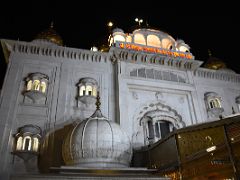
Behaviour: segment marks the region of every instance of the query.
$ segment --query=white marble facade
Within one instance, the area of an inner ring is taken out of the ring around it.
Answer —
[[[14,171],[22,171],[17,166],[21,163],[19,158],[13,163],[12,147],[13,143],[13,136],[19,127],[29,124],[37,125],[44,131],[52,131],[67,124],[86,119],[95,111],[95,102],[87,97],[93,96],[94,90],[87,86],[80,92],[79,81],[84,78],[90,78],[95,80],[98,86],[96,90],[100,92],[101,100],[101,110],[104,116],[111,120],[115,120],[128,134],[134,149],[155,142],[161,138],[155,123],[162,121],[169,122],[168,126],[173,130],[194,124],[215,120],[232,114],[232,107],[236,112],[240,112],[239,106],[240,86],[240,75],[232,72],[207,69],[200,67],[204,61],[193,59],[177,58],[159,54],[120,48],[113,45],[108,52],[94,51],[59,46],[57,45],[34,42],[27,42],[2,39],[2,44],[8,65],[0,99],[0,171],[1,177],[6,177]],[[26,95],[27,87],[27,78],[33,73],[41,73],[47,77],[47,87],[38,84],[34,85],[34,79],[31,83],[34,89],[34,97],[29,93],[31,97],[38,99],[33,101]],[[152,119],[153,127],[151,131],[148,127],[148,118]],[[211,105],[207,98],[207,93],[214,96],[209,101],[216,99]],[[87,100],[79,101],[79,96],[86,96]]]

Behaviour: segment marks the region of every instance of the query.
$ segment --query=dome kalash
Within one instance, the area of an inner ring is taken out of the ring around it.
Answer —
[[[97,96],[97,103],[96,101],[97,108],[94,114],[89,118],[83,121],[76,125],[73,129],[66,137],[63,144],[62,148],[63,158],[66,165],[72,166],[94,168],[107,168],[112,167],[116,168],[129,167],[131,161],[132,155],[132,149],[131,145],[130,140],[126,133],[121,129],[120,125],[112,121],[110,121],[102,115],[99,105],[100,106],[99,96]]]
[[[61,37],[55,30],[53,26],[53,23],[51,23],[50,27],[47,29],[43,31],[38,34],[37,35],[33,41],[34,42],[39,42],[48,43],[56,45],[63,46],[63,41]]]
[[[176,40],[171,36],[165,32],[153,29],[149,29],[145,28],[137,29],[132,32],[132,34],[126,33],[121,29],[117,28],[116,28],[114,29],[113,29],[108,41],[109,42],[109,46],[114,46],[126,49],[130,49],[139,51],[143,51],[162,54],[163,55],[188,59],[194,59],[194,57],[191,53],[190,50],[190,46],[180,39]]]

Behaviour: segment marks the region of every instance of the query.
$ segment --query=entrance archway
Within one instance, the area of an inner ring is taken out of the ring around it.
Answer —
[[[156,142],[162,138],[164,138],[167,134],[175,129],[185,127],[185,123],[182,121],[182,117],[177,112],[177,111],[166,105],[159,102],[154,102],[150,103],[147,103],[149,104],[143,106],[138,110],[134,120],[135,125],[134,126],[133,142],[133,146],[137,147],[146,145],[151,144]]]

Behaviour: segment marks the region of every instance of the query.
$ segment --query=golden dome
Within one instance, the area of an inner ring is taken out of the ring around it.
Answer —
[[[205,68],[217,70],[224,68],[226,68],[226,64],[221,60],[217,58],[213,57],[210,57],[207,61],[205,65],[204,66]]]
[[[212,54],[210,50],[208,50],[209,56],[209,57],[205,64],[204,65],[205,68],[216,70],[223,69],[227,68],[226,64],[220,59],[217,58],[212,56]]]
[[[100,50],[98,51],[104,52],[108,52],[109,50],[109,46],[104,44],[100,45],[98,49]]]
[[[61,46],[63,45],[63,41],[61,37],[53,28],[53,24],[51,24],[51,26],[47,29],[38,34],[35,39],[44,40],[48,41]]]

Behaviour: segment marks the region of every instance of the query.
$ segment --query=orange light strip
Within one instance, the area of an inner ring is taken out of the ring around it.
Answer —
[[[157,53],[170,56],[175,57],[179,57],[189,59],[193,59],[193,57],[190,53],[176,52],[171,51],[166,49],[161,49],[152,47],[140,46],[135,44],[123,43],[119,43],[119,47],[123,49],[129,49],[139,51],[144,51],[153,53]]]

